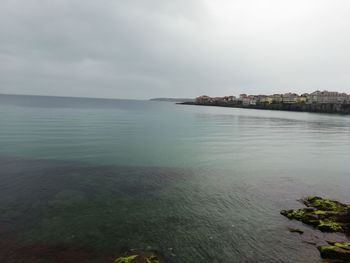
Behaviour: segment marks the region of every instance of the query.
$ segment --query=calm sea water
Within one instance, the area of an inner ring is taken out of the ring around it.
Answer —
[[[129,248],[156,249],[170,262],[321,262],[315,244],[323,244],[327,238],[346,239],[342,234],[325,234],[280,216],[279,211],[285,208],[296,208],[301,206],[297,200],[308,195],[319,195],[350,203],[350,116],[206,107],[185,106],[162,102],[19,96],[0,95],[0,238],[13,240],[21,249],[25,246],[49,246],[87,247],[96,253],[112,255]],[[296,226],[305,230],[305,235],[290,233],[287,228]],[[0,259],[10,256],[0,249]]]

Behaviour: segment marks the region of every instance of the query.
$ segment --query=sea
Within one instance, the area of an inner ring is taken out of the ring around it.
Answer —
[[[180,263],[269,262],[323,262],[316,247],[330,240],[350,240],[342,234],[326,234],[280,215],[280,210],[304,207],[299,200],[307,196],[315,195],[350,203],[350,116],[339,115],[183,105],[171,102],[35,96],[0,95],[0,262],[113,262],[114,258],[131,249],[157,251],[165,262]],[[305,234],[291,233],[288,228],[300,228]]]

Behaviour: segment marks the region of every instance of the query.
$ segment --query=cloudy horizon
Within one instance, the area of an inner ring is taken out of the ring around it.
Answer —
[[[234,1],[184,0],[113,1],[55,0],[51,1],[31,0],[3,0],[0,14],[0,93],[115,98],[146,99],[154,97],[194,97],[205,94],[211,96],[236,95],[241,93],[258,94],[268,94],[290,92],[302,93],[317,90],[332,90],[350,93],[350,2],[345,0],[332,1],[328,0],[291,1],[279,0],[238,0]]]

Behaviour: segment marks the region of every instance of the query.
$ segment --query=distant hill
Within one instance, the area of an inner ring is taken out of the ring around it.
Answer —
[[[149,100],[154,101],[159,101],[174,102],[194,102],[195,100],[196,99],[184,98],[153,98]]]

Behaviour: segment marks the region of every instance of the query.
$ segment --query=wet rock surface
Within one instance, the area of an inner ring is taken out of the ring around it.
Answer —
[[[350,233],[350,206],[339,202],[314,196],[302,200],[306,208],[303,208],[295,210],[292,209],[288,210],[282,210],[280,213],[290,219],[294,219],[302,222],[306,224],[311,225],[323,232],[339,232]]]
[[[128,251],[126,254],[115,259],[114,263],[161,263],[161,262],[158,255],[157,255],[156,251],[142,251],[130,250],[132,251]]]
[[[291,227],[287,230],[289,230],[289,232],[293,233],[297,233],[301,235],[302,233],[303,235],[304,231],[298,228],[295,228]]]
[[[350,243],[346,242],[328,242],[328,245],[320,246],[318,248],[320,252],[322,258],[335,259],[343,260],[343,262],[350,262]]]
[[[350,206],[336,201],[315,196],[310,196],[300,201],[307,207],[294,210],[293,209],[283,210],[280,213],[290,219],[294,219],[310,225],[323,232],[340,232],[350,235]],[[328,245],[322,245],[317,247],[322,258],[336,260],[331,262],[350,262],[350,242],[327,241]],[[300,232],[289,229],[292,232],[302,233]]]

